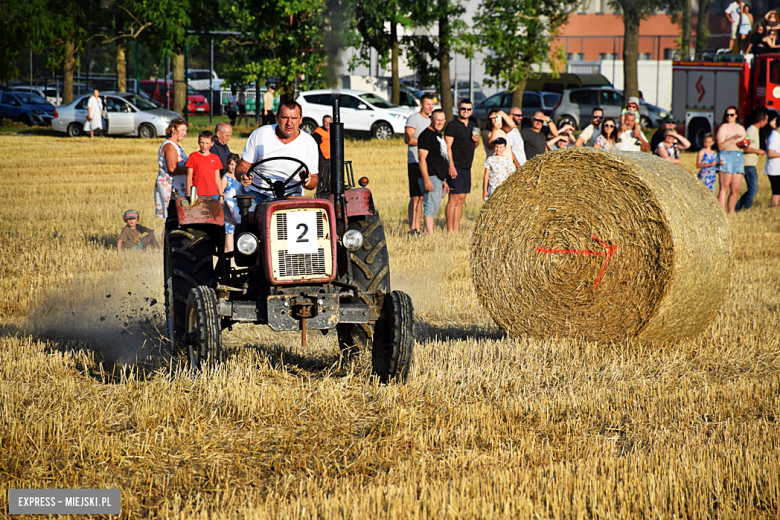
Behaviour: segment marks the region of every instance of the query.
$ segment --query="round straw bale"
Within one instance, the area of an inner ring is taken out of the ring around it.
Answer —
[[[482,210],[473,237],[471,260],[473,277],[478,297],[499,326],[513,335],[537,337],[572,336],[598,341],[615,341],[633,337],[643,342],[666,342],[697,336],[716,315],[725,297],[733,267],[732,242],[726,217],[712,193],[689,172],[663,159],[642,152],[611,153],[579,148],[549,152],[530,160],[495,191]]]

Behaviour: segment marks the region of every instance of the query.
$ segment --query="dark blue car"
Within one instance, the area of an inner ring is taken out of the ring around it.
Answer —
[[[23,92],[14,92],[4,91],[0,93],[0,119],[6,119],[23,123],[30,126],[34,125],[49,125],[56,114],[54,105],[42,97],[36,94]]]

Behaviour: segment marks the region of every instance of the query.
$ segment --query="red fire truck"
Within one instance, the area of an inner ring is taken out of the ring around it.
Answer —
[[[736,106],[740,115],[740,122],[744,125],[750,124],[749,115],[758,108],[764,108],[769,112],[780,113],[780,54],[764,54],[739,62],[679,61],[673,63],[673,85],[672,112],[678,123],[678,127],[684,123],[684,133],[696,148],[701,148],[705,134],[716,131],[728,106]]]

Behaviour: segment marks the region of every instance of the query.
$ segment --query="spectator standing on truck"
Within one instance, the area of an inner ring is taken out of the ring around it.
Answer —
[[[268,86],[266,93],[263,96],[263,112],[262,125],[272,125],[275,123],[273,111],[273,107],[275,98],[275,85],[272,84]]]
[[[166,129],[166,138],[163,142],[158,152],[158,175],[156,180],[154,193],[157,218],[167,218],[169,203],[174,188],[181,194],[185,194],[187,170],[185,165],[189,157],[183,150],[181,144],[187,133],[187,122],[181,118],[175,118]]]
[[[418,149],[420,176],[419,182],[420,190],[424,193],[423,200],[423,216],[425,233],[431,237],[434,233],[434,220],[438,213],[440,208],[442,196],[449,191],[447,180],[450,161],[447,151],[447,145],[441,133],[446,122],[446,117],[442,109],[435,109],[432,114],[430,126],[421,133],[418,138]]]
[[[521,130],[521,135],[524,141],[525,153],[527,160],[528,160],[547,151],[547,140],[558,135],[558,130],[552,120],[542,112],[539,111],[534,114],[533,118],[532,127]]]
[[[581,133],[578,137],[575,143],[575,147],[594,147],[596,141],[600,133],[601,125],[603,118],[603,109],[599,107],[593,107],[591,115],[591,122]]]
[[[745,53],[749,43],[748,37],[752,29],[753,17],[750,8],[747,4],[743,4],[741,9],[739,30],[740,44],[740,55]]]
[[[329,162],[330,158],[330,138],[329,131],[332,120],[332,116],[324,115],[322,122],[322,126],[316,128],[313,133],[312,136],[317,144],[319,156],[319,171],[322,173]]]
[[[447,153],[449,157],[449,163],[447,183],[449,188],[449,196],[445,211],[447,230],[449,234],[459,234],[459,226],[466,198],[471,190],[471,170],[475,150],[479,142],[479,131],[472,117],[473,107],[471,100],[462,98],[459,103],[459,116],[447,124],[444,133],[444,139],[447,146]]]
[[[420,223],[423,207],[423,192],[419,186],[420,172],[418,153],[418,139],[424,130],[430,126],[431,122],[430,118],[434,108],[433,95],[425,93],[420,99],[420,111],[413,114],[407,119],[405,128],[404,141],[408,146],[407,154],[408,180],[410,200],[408,206],[409,233],[420,233]]]
[[[233,130],[229,123],[225,122],[221,122],[216,125],[215,132],[215,138],[212,146],[210,152],[217,155],[223,165],[227,165],[227,161],[228,157],[231,153],[228,144],[232,136]],[[224,174],[226,166],[220,171]]]
[[[658,146],[664,141],[666,132],[668,130],[676,130],[676,122],[674,116],[671,114],[667,114],[664,118],[664,123],[653,135],[650,142],[650,148],[653,154],[658,155]]]
[[[746,135],[746,139],[748,143],[743,153],[744,176],[747,190],[739,199],[736,204],[735,211],[740,211],[746,209],[750,209],[753,201],[758,190],[757,165],[758,159],[760,155],[765,155],[766,152],[760,148],[760,130],[767,124],[769,119],[766,111],[762,110],[757,110],[753,115],[753,124],[747,128]]]
[[[87,106],[88,112],[87,119],[87,123],[84,128],[90,132],[90,137],[94,137],[94,131],[99,130],[101,136],[104,136],[103,125],[103,103],[99,95],[99,91],[95,89],[92,97],[89,98]]]
[[[724,113],[722,123],[716,135],[716,140],[719,151],[719,157],[722,162],[720,173],[720,185],[718,199],[724,210],[730,214],[734,213],[739,195],[742,178],[744,174],[743,151],[736,145],[747,135],[744,127],[738,123],[738,112],[736,106],[729,106]]]
[[[734,48],[734,44],[737,37],[739,25],[741,20],[742,4],[742,0],[735,0],[726,8],[725,13],[726,16],[731,25],[729,48],[730,52],[735,52]]]
[[[765,40],[767,36],[765,26],[760,22],[750,37],[748,46],[746,50],[746,54],[750,54],[759,55],[768,52],[769,49]]]
[[[775,208],[780,207],[780,134],[776,130],[777,121],[776,117],[769,122],[772,129],[769,135],[767,147],[767,160],[764,172],[769,178],[771,186],[772,192],[770,203],[770,208]]]

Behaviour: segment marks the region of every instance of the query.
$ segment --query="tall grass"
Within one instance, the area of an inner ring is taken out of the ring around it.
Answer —
[[[768,210],[769,188],[763,176],[755,209],[731,217],[738,260],[729,296],[716,320],[700,338],[675,345],[597,344],[568,340],[542,341],[506,338],[476,301],[468,266],[470,235],[481,204],[480,149],[473,170],[473,190],[466,205],[462,237],[445,237],[441,218],[434,238],[409,236],[405,222],[407,193],[405,150],[401,142],[348,141],[346,151],[358,175],[367,175],[388,231],[393,288],[409,292],[415,301],[417,344],[409,383],[382,387],[370,379],[370,356],[362,354],[352,366],[339,366],[335,335],[309,335],[309,347],[301,348],[299,335],[244,325],[225,332],[228,360],[219,368],[194,377],[160,349],[161,301],[161,254],[154,252],[117,254],[114,247],[126,208],[140,210],[141,224],[161,230],[154,218],[152,194],[158,143],[129,139],[81,139],[0,134],[1,149],[14,151],[0,157],[0,470],[2,504],[9,488],[121,488],[123,517],[188,518],[775,518],[780,515],[780,317],[780,212]],[[183,143],[186,151],[197,149],[193,134]],[[122,364],[141,357],[143,371]],[[686,153],[683,165],[693,172],[694,155]],[[246,136],[237,137],[230,148],[241,151]]]

